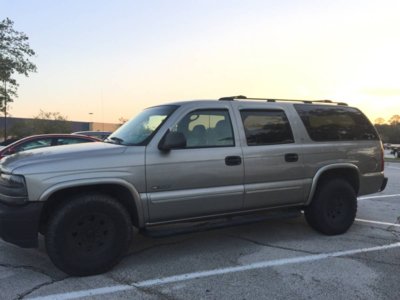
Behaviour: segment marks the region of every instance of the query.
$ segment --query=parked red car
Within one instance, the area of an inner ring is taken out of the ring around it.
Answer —
[[[83,135],[61,134],[44,134],[40,135],[35,135],[23,138],[5,147],[0,149],[0,158],[9,155],[19,152],[34,149],[45,147],[73,144],[91,142],[100,142],[101,140],[94,137],[87,136]]]

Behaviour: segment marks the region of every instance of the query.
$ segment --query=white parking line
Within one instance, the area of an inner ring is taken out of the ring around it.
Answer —
[[[376,224],[381,225],[385,225],[389,226],[400,227],[400,224],[392,223],[383,222],[379,221],[374,221],[370,220],[360,219],[356,218],[355,221],[366,223]]]
[[[88,290],[84,290],[76,292],[72,292],[56,294],[45,296],[41,296],[33,298],[26,298],[29,300],[62,300],[75,299],[99,295],[104,295],[132,289],[135,287],[128,285],[116,285],[118,286],[113,286],[101,288],[92,289]]]
[[[359,197],[358,200],[366,200],[370,199],[383,198],[398,197],[400,197],[400,194],[393,194],[391,195],[385,195],[373,196]]]
[[[399,167],[387,166],[386,167],[388,168],[400,170],[400,168]]]
[[[55,294],[42,297],[31,298],[29,299],[42,300],[61,300],[74,299],[98,295],[103,295],[132,289],[140,287],[147,287],[179,282],[202,278],[213,276],[259,269],[293,264],[310,262],[329,258],[346,256],[376,251],[386,250],[400,247],[400,242],[396,243],[373,247],[342,251],[330,253],[324,253],[291,258],[259,262],[251,264],[238,266],[190,273],[154,279],[133,283],[130,285],[120,285],[74,292]]]

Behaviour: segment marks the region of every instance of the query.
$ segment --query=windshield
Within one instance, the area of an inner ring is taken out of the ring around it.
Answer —
[[[151,138],[157,131],[160,127],[172,113],[176,110],[177,106],[171,105],[167,105],[165,106],[160,106],[148,108],[143,111],[138,115],[123,125],[107,138],[106,141],[107,142],[115,143],[125,145],[146,145]]]

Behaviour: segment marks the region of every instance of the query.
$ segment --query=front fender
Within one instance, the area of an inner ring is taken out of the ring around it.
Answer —
[[[43,192],[40,196],[38,201],[43,202],[47,201],[54,193],[67,189],[71,188],[75,188],[91,186],[107,185],[115,185],[120,186],[125,188],[129,191],[132,196],[135,205],[137,209],[138,215],[137,215],[139,226],[143,226],[145,221],[144,220],[144,216],[145,210],[139,193],[135,186],[126,181],[122,179],[114,178],[93,178],[95,179],[74,180],[70,180],[65,182],[61,182],[50,187]]]

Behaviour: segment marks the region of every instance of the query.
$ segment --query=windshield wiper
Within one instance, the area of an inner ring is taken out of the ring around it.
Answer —
[[[118,144],[122,144],[124,141],[123,139],[116,137],[110,137],[109,139],[108,137],[106,141],[110,141],[110,140]]]

